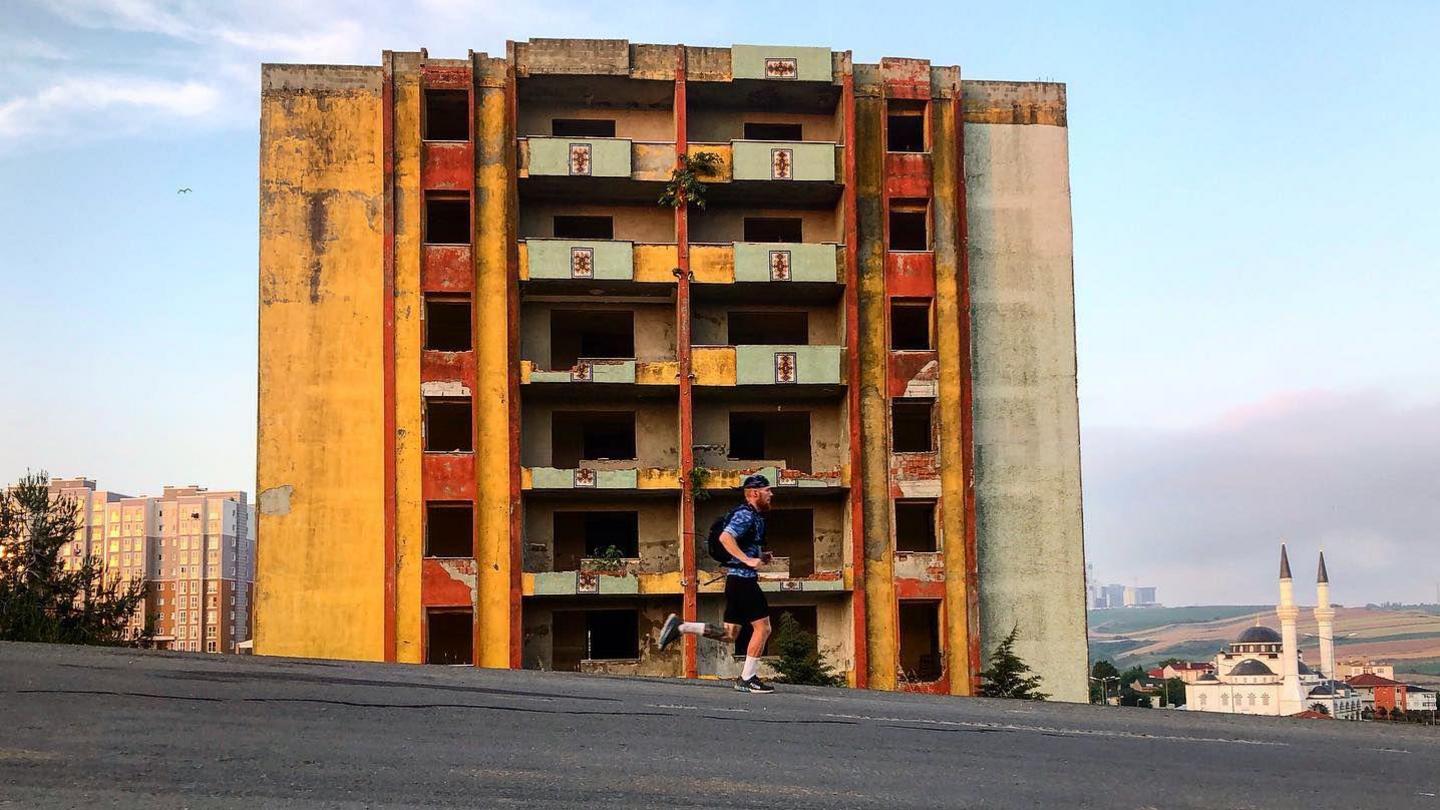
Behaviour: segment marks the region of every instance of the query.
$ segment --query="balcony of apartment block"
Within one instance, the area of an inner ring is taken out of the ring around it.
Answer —
[[[845,277],[845,252],[843,242],[843,223],[840,204],[803,208],[762,208],[718,204],[690,213],[690,262],[696,298],[701,301],[766,300],[781,297],[788,302],[833,303],[842,296]]]
[[[586,400],[620,395],[644,398],[666,398],[675,401],[679,372],[675,349],[675,312],[673,303],[667,299],[628,299],[624,302],[578,302],[573,298],[555,300],[533,297],[522,302],[520,322],[521,359],[519,372],[526,399],[545,397]]]
[[[618,505],[612,500],[598,495],[528,503],[524,521],[522,594],[530,597],[676,595],[682,593],[676,535],[678,522],[675,501],[640,500]]]
[[[560,596],[533,596],[525,599],[522,615],[522,666],[527,669],[629,675],[680,677],[683,673],[682,644],[661,652],[654,642],[667,616],[682,611],[682,596],[678,593],[652,596],[623,594]]]
[[[595,399],[579,402],[566,398],[524,401],[521,414],[522,489],[533,499],[566,498],[598,492],[613,496],[672,496],[679,491],[678,421],[674,401],[622,397],[611,400]]]
[[[803,490],[782,490],[777,488],[771,510],[766,513],[766,547],[773,555],[771,561],[757,569],[762,589],[770,592],[845,593],[853,587],[852,566],[849,550],[846,501]],[[702,594],[723,594],[723,567],[709,556],[704,547],[704,529],[739,502],[739,489],[732,490],[733,498],[718,492],[696,503],[697,559],[700,570],[699,589]]]
[[[554,76],[523,77],[519,82],[517,107],[518,171],[522,201],[531,198],[572,198],[579,193],[594,199],[653,203],[675,164],[675,130],[672,83],[607,76]]]
[[[841,310],[838,304],[815,304],[808,306],[762,303],[696,302],[692,324],[692,364],[696,385],[739,396],[763,396],[769,398],[835,397],[845,385],[845,352]]]
[[[704,398],[697,401],[694,411],[694,446],[695,482],[697,487],[719,498],[724,491],[737,492],[744,477],[753,473],[764,474],[773,484],[778,497],[843,495],[849,484],[849,448],[846,403],[836,399],[797,400],[780,402]]]
[[[519,277],[525,297],[613,293],[673,300],[678,255],[672,210],[652,203],[632,204],[596,204],[586,201],[534,200],[522,206],[519,219]]]
[[[844,133],[839,86],[829,82],[798,82],[782,80],[737,79],[729,83],[695,82],[687,88],[687,145],[689,154],[710,153],[718,158],[718,167],[706,181],[711,184],[711,197],[719,203],[731,200],[792,202],[832,201],[838,198],[844,179]]]

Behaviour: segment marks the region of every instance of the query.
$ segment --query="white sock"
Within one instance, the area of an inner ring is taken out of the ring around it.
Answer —
[[[757,675],[759,663],[759,658],[754,656],[747,655],[743,666],[741,675],[742,679],[747,681]]]
[[[702,622],[681,622],[679,626],[679,632],[686,634],[692,634],[699,635],[704,633],[706,625]]]

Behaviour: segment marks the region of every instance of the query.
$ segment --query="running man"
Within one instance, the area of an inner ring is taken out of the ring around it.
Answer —
[[[754,474],[746,477],[742,485],[745,503],[732,511],[719,540],[732,559],[725,565],[726,573],[724,623],[723,627],[701,622],[682,622],[676,614],[669,614],[658,639],[661,651],[683,634],[700,635],[727,643],[734,643],[748,626],[751,632],[741,675],[734,685],[737,692],[770,693],[775,690],[757,677],[759,661],[771,632],[768,602],[758,583],[757,568],[771,559],[770,553],[764,550],[765,524],[763,513],[769,511],[772,497],[771,484],[764,475]]]

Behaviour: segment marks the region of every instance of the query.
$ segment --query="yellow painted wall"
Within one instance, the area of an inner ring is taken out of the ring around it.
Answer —
[[[477,662],[484,667],[504,668],[510,665],[511,626],[511,509],[521,508],[510,497],[511,464],[519,464],[510,449],[510,352],[508,340],[509,256],[515,245],[516,220],[510,182],[513,165],[513,135],[508,120],[508,99],[504,87],[507,66],[504,60],[476,57],[475,124],[477,221],[486,225],[477,229],[475,245],[477,348],[477,417],[476,475],[479,540],[477,552]]]
[[[258,654],[380,660],[384,652],[383,457],[382,280],[383,239],[381,93],[380,68],[265,66],[262,73],[260,161],[259,415],[257,457],[258,529],[255,643]]]
[[[414,54],[394,54],[394,197],[396,210],[394,271],[395,275],[396,547],[396,660],[416,664],[424,660],[421,606],[421,564],[423,552],[423,498],[421,489],[423,449],[420,385],[420,365],[422,337],[420,279],[423,203],[420,187],[420,121],[421,95],[419,61]]]

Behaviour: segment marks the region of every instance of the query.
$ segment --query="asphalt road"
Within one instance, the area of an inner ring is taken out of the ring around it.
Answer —
[[[0,807],[179,807],[534,806],[796,808],[823,807],[1440,808],[1440,728],[1259,718],[792,687],[772,695],[740,695],[721,683],[235,657],[0,643]]]

